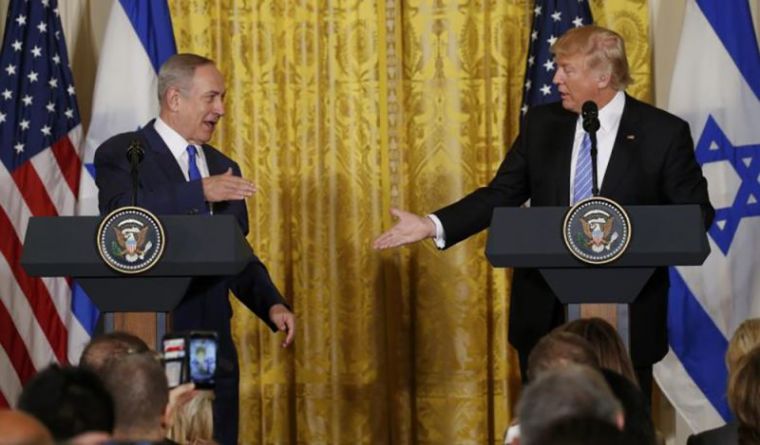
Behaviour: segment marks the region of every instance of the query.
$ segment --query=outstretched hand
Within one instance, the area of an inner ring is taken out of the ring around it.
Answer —
[[[253,183],[244,178],[234,175],[230,167],[225,173],[206,177],[202,179],[202,184],[204,196],[207,202],[216,202],[234,200],[242,200],[251,196],[256,192],[256,188]]]
[[[389,211],[399,221],[393,227],[379,236],[373,243],[374,249],[384,249],[391,248],[413,243],[426,238],[434,237],[436,233],[435,223],[429,218],[394,208]]]

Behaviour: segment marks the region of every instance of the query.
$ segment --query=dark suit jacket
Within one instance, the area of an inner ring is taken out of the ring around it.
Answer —
[[[139,131],[117,135],[104,142],[96,151],[95,162],[100,212],[104,214],[119,207],[131,204],[132,184],[126,150],[132,140],[140,139],[146,155],[140,165],[139,176],[138,204],[159,215],[185,215],[205,212],[207,207],[203,195],[201,181],[187,181],[174,157],[155,129],[152,121]],[[232,312],[228,297],[228,290],[232,290],[239,299],[274,331],[277,327],[269,321],[268,311],[272,305],[285,302],[274,285],[263,263],[255,256],[241,273],[232,278],[207,277],[194,279],[187,294],[173,313],[173,330],[205,329],[218,331],[220,338],[218,372],[220,376],[237,374],[237,361],[230,334],[230,319]],[[240,169],[236,163],[208,144],[203,149],[211,175],[221,174],[231,167],[236,175],[240,175]],[[214,214],[230,214],[235,216],[244,234],[248,233],[248,222],[245,201],[216,202],[213,207]]]
[[[436,212],[444,228],[448,247],[487,227],[495,206],[520,206],[530,198],[532,206],[569,206],[569,194],[571,154],[578,114],[565,110],[558,102],[532,108],[528,113],[522,130],[492,181],[459,201]],[[626,96],[626,102],[611,156],[599,194],[610,198],[623,205],[700,204],[704,210],[706,228],[711,223],[714,212],[708,201],[707,184],[695,159],[693,142],[686,122],[666,112]],[[509,334],[510,341],[524,359],[541,336],[563,321],[562,307],[538,271],[534,269],[516,269],[513,276]],[[666,329],[668,278],[667,269],[658,268],[630,308],[631,355],[635,366],[647,366],[660,360],[668,350]]]
[[[687,440],[687,445],[738,445],[738,425],[736,422],[732,422],[721,427],[705,431],[698,434],[689,436]]]

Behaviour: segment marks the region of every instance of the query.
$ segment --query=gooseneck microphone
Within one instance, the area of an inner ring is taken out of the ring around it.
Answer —
[[[132,206],[137,206],[137,199],[139,183],[138,168],[144,157],[144,150],[141,143],[137,138],[131,141],[126,153],[127,158],[130,164],[130,169],[132,180]]]
[[[583,129],[589,134],[591,145],[590,151],[592,168],[592,195],[595,197],[599,195],[598,181],[597,176],[597,140],[596,133],[600,127],[600,123],[598,117],[598,108],[596,103],[590,100],[583,103],[581,113]]]

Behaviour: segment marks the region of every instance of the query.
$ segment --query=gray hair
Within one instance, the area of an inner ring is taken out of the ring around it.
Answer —
[[[182,90],[187,89],[197,67],[205,65],[214,64],[213,60],[207,58],[199,55],[187,53],[180,53],[172,56],[164,62],[159,71],[158,78],[158,89],[157,93],[159,102],[163,100],[164,96],[169,88],[175,87]]]
[[[517,408],[520,422],[520,443],[526,445],[535,445],[537,438],[556,421],[573,417],[587,417],[599,419],[616,425],[617,419],[623,412],[620,402],[615,397],[600,373],[586,366],[570,365],[563,368],[542,373],[525,389]]]

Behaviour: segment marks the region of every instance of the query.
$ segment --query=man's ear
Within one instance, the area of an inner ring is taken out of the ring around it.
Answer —
[[[605,72],[600,72],[598,75],[598,87],[599,89],[603,89],[607,88],[610,84],[611,77],[611,73]]]
[[[167,403],[162,414],[161,419],[161,426],[164,431],[168,431],[171,427],[173,422],[173,416],[172,418],[173,412],[172,405],[171,403]]]
[[[171,87],[166,90],[165,95],[165,100],[168,106],[171,111],[178,111],[180,98],[181,93],[179,89],[175,87]]]

